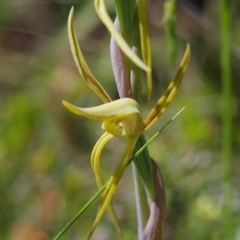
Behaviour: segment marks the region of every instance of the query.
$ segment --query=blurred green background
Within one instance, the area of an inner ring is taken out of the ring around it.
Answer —
[[[75,23],[77,35],[89,67],[113,99],[118,98],[110,62],[109,51],[110,35],[97,17],[94,8],[94,1],[86,0],[3,0],[0,4],[0,175],[0,239],[27,240],[51,240],[90,198],[97,190],[89,159],[93,146],[102,133],[101,123],[76,116],[66,110],[61,103],[62,99],[83,107],[96,105],[102,103],[88,88],[79,75],[72,59],[67,34],[67,20],[71,5],[75,5]],[[191,62],[179,92],[169,109],[154,126],[146,134],[147,140],[169,119],[185,105],[185,110],[149,147],[151,156],[158,162],[165,183],[167,199],[167,211],[166,240],[220,240],[223,235],[223,183],[221,157],[221,81],[219,61],[220,42],[219,37],[219,1],[211,0],[197,6],[190,1],[179,1],[177,12],[176,31],[177,54],[176,63],[180,60],[187,42],[191,44],[192,51]],[[233,86],[233,142],[232,169],[234,189],[233,194],[233,210],[235,225],[235,239],[240,239],[240,117],[240,67],[239,36],[240,20],[240,2],[235,0],[232,5],[232,40],[231,47]],[[141,103],[144,118],[168,85],[177,68],[168,62],[166,34],[164,34],[163,1],[151,0],[150,5],[150,19],[152,40],[154,88],[151,101],[147,102],[146,83],[143,84],[143,97]],[[134,193],[131,167],[126,170],[113,201],[126,239],[137,239],[137,226]],[[98,200],[72,227],[62,239],[85,239],[95,218]],[[106,180],[119,158],[124,147],[124,140],[116,138],[109,143],[103,152],[102,159],[102,167]],[[98,240],[119,239],[109,217],[106,213],[93,238]],[[114,17],[114,7],[112,1],[107,1],[110,14]]]

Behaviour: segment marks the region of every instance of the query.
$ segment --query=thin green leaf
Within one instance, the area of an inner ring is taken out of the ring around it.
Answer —
[[[90,199],[84,206],[74,217],[59,233],[53,240],[59,240],[67,231],[76,221],[92,204],[103,192],[105,189],[107,185],[107,183]]]
[[[123,37],[127,42],[130,46],[131,46],[133,30],[134,20],[135,13],[136,7],[136,0],[115,0],[116,11],[120,25],[121,33]]]
[[[150,37],[149,33],[148,14],[148,1],[146,0],[138,0],[137,2],[139,21],[140,34],[141,44],[141,50],[144,63],[151,69],[152,68],[151,49]],[[148,70],[147,75],[148,97],[148,99],[150,99],[152,90],[152,72]]]

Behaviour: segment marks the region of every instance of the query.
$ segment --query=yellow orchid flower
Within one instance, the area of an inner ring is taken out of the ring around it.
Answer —
[[[101,202],[91,231],[88,237],[90,239],[100,220],[106,209],[108,209],[111,218],[119,234],[122,234],[115,212],[110,202],[124,171],[133,152],[137,141],[141,133],[152,125],[166,109],[173,99],[177,91],[186,70],[190,57],[190,48],[188,44],[177,73],[166,91],[156,104],[149,114],[145,121],[142,121],[142,118],[139,104],[135,100],[128,98],[124,98],[112,101],[104,89],[90,71],[85,61],[80,48],[78,44],[73,25],[73,7],[70,12],[68,23],[68,32],[70,44],[75,63],[81,75],[88,85],[102,100],[104,104],[95,107],[87,108],[79,108],[63,100],[63,104],[67,109],[76,114],[89,118],[103,121],[102,128],[105,132],[98,140],[93,149],[91,157],[91,163],[96,179],[98,187],[101,188],[104,183],[100,167],[100,156],[103,148],[108,141],[115,136],[124,136],[126,139],[126,147],[123,154],[109,180],[105,190],[102,195]],[[104,12],[103,4],[104,0],[96,0],[95,3],[100,12]],[[125,47],[124,43],[116,40],[120,47]],[[107,21],[110,26],[113,23],[108,19],[102,18],[100,19]],[[115,38],[119,39],[120,35]],[[136,59],[140,59],[136,55]]]

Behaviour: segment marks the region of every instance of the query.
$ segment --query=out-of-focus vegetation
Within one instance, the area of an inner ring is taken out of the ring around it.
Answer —
[[[65,99],[80,106],[92,106],[100,103],[79,76],[71,55],[67,34],[67,18],[71,6],[75,5],[75,21],[77,33],[87,62],[94,74],[108,91],[113,99],[118,97],[112,73],[109,52],[110,35],[98,19],[94,9],[94,2],[89,0],[51,1],[9,0],[0,3],[0,157],[0,239],[48,240],[53,238],[88,200],[97,190],[89,160],[92,148],[101,134],[100,124],[69,113],[61,104],[61,100]],[[192,51],[191,62],[177,97],[161,119],[147,134],[147,139],[182,107],[186,106],[185,111],[149,146],[150,154],[158,163],[165,181],[167,200],[167,214],[166,239],[190,240],[223,239],[223,182],[221,158],[221,111],[222,107],[219,57],[220,47],[220,39],[218,1],[212,0],[198,7],[189,1],[178,1],[176,22],[177,64],[188,41],[191,45]],[[240,80],[239,30],[240,25],[238,1],[233,1],[232,16],[232,36],[231,47],[233,86],[233,138],[232,173],[234,190],[233,195],[233,211],[235,226],[235,239],[240,239],[240,177]],[[154,71],[154,88],[152,100],[148,103],[145,89],[145,97],[141,104],[144,110],[143,115],[147,113],[165,89],[177,67],[168,64],[167,45],[164,33],[163,1],[150,1],[150,16]],[[131,168],[125,172],[113,201],[123,229],[125,239],[135,239],[137,235],[137,226]],[[85,239],[94,219],[98,204],[96,203],[69,230],[63,239]],[[115,139],[107,145],[102,157],[103,169],[107,179],[112,169],[120,157],[124,144],[120,139]],[[106,213],[95,234],[95,239],[114,239],[118,238],[109,218]],[[109,10],[115,10],[109,0]]]

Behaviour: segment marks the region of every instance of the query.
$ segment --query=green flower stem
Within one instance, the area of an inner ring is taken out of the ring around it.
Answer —
[[[133,95],[133,99],[134,99],[139,103],[140,103],[140,99],[142,86],[141,75],[141,71],[137,66],[133,65],[132,64],[131,73],[131,80]],[[136,45],[133,48],[133,52],[139,56],[139,48],[135,47]]]
[[[151,161],[148,153],[148,149],[146,148],[144,153],[135,158],[135,161],[132,162],[133,179],[134,185],[135,195],[136,209],[138,232],[138,239],[142,239],[142,233],[148,218],[149,213],[149,209],[146,192],[149,189],[144,187],[143,180],[145,176],[144,183],[148,185],[147,187],[153,188],[153,181],[149,181],[152,177],[151,165]],[[131,80],[133,93],[133,97],[138,103],[141,99],[142,85],[142,78],[143,72],[136,66],[132,64],[131,73]],[[142,56],[140,38],[141,40],[139,25],[139,17],[137,13],[136,16],[133,28],[134,33],[133,34],[133,50],[138,56]],[[135,149],[136,153],[146,142],[143,133],[138,140]],[[146,170],[143,168],[147,166]],[[150,172],[150,175],[146,173]],[[151,192],[153,195],[153,190]]]
[[[59,240],[68,230],[77,220],[93,203],[103,192],[105,189],[108,183],[107,181],[104,186],[87,202],[84,206],[73,218],[57,235],[57,236],[52,239],[54,240]],[[184,108],[183,108],[172,118],[157,132],[144,144],[142,148],[137,151],[129,160],[128,165],[142,153],[145,148],[163,131],[177,116],[182,112]]]
[[[138,155],[132,163],[133,178],[135,194],[136,210],[137,217],[138,235],[138,239],[142,240],[142,234],[145,224],[147,221],[149,209],[145,190],[149,190],[146,188],[144,188],[143,183],[141,177],[147,177],[148,188],[149,186],[149,178],[151,178],[151,176],[152,172],[150,170],[150,175],[145,175],[146,172],[145,172],[140,169],[144,169],[144,165],[148,165],[148,169],[151,169],[151,163],[148,152],[148,150],[146,147],[146,151],[148,156],[147,158],[144,154]],[[141,92],[141,88],[142,86],[140,77],[141,73],[141,72],[138,67],[133,66],[132,71],[131,79],[134,99],[138,101],[139,103]],[[136,145],[135,150],[136,151],[141,147],[143,142],[146,142],[143,134],[139,137],[143,140],[141,141],[138,140]],[[134,50],[137,52],[139,48],[134,47]],[[153,190],[153,181],[151,181],[152,183],[151,185]]]
[[[223,239],[229,240],[233,239],[234,228],[233,225],[232,202],[232,194],[233,190],[232,179],[232,172],[231,168],[232,166],[231,160],[232,148],[232,108],[231,104],[232,94],[231,75],[230,68],[231,64],[230,57],[230,9],[231,1],[227,0],[220,0],[220,18],[221,40],[221,46],[220,59],[222,79],[222,100],[223,104],[222,113],[222,155],[224,190],[224,214],[223,212],[224,220],[224,224],[225,238]]]

